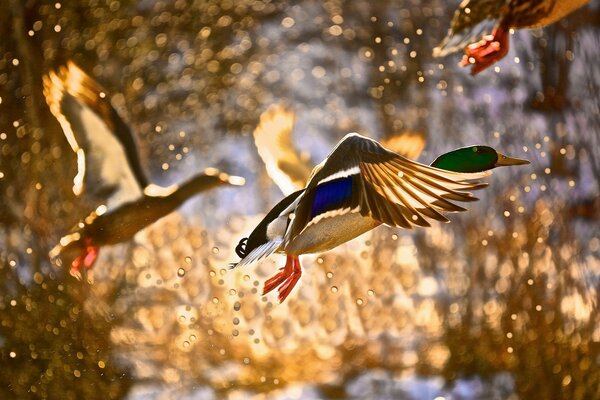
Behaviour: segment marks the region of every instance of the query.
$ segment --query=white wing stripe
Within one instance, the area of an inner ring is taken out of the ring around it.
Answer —
[[[317,186],[323,183],[324,183],[337,179],[341,178],[345,178],[349,176],[354,175],[360,174],[360,169],[358,165],[357,165],[348,169],[340,171],[337,172],[324,178],[317,183]]]

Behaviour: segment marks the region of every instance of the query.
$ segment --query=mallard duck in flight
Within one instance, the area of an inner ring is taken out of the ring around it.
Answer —
[[[77,225],[73,232],[61,238],[59,243],[48,253],[58,264],[69,263],[71,274],[80,278],[82,265],[88,269],[88,280],[92,276],[90,270],[96,260],[100,246],[114,244],[130,240],[137,232],[170,213],[197,193],[224,185],[242,185],[245,181],[242,177],[230,176],[213,168],[209,168],[180,185],[165,187],[150,184],[143,171],[132,132],[112,106],[105,90],[93,79],[70,61],[56,72],[52,71],[43,77],[44,93],[49,108],[60,124],[64,134],[77,158],[78,172],[74,180],[73,191],[78,196],[87,188],[106,201]]]
[[[449,222],[442,212],[456,212],[467,210],[451,201],[469,202],[477,200],[469,191],[487,186],[478,180],[490,174],[490,170],[498,166],[528,164],[528,161],[506,156],[487,146],[473,146],[456,150],[438,157],[430,167],[410,160],[387,149],[376,141],[352,132],[343,138],[324,161],[315,167],[305,188],[292,193],[277,204],[258,225],[247,238],[243,238],[236,247],[236,252],[242,259],[231,267],[244,266],[276,252],[287,254],[287,263],[277,274],[265,282],[263,295],[278,287],[280,302],[284,301],[300,278],[302,272],[299,258],[302,254],[324,252],[356,237],[382,224],[410,229],[414,226],[430,227],[429,220]]]
[[[509,45],[509,34],[511,29],[536,28],[542,27],[553,23],[586,4],[590,0],[463,0],[454,14],[448,34],[433,52],[434,57],[441,57],[464,49],[465,54],[460,64],[462,66],[472,66],[471,74],[475,75],[504,57],[508,51]]]

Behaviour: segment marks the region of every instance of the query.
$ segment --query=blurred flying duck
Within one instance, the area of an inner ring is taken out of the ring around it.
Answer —
[[[286,196],[305,187],[311,175],[314,165],[307,154],[299,151],[293,144],[293,137],[295,113],[281,104],[274,104],[261,114],[259,123],[254,132],[254,142],[259,155],[264,163],[269,176]],[[392,135],[380,141],[384,146],[407,158],[416,159],[421,153],[425,145],[425,139],[423,134],[418,132],[400,132]]]
[[[315,167],[305,188],[294,192],[277,204],[265,217],[247,238],[243,238],[236,247],[236,252],[241,259],[231,267],[244,266],[276,252],[287,254],[287,263],[277,274],[265,282],[263,295],[279,286],[279,300],[283,302],[300,278],[301,274],[299,255],[326,251],[354,238],[382,224],[410,229],[414,226],[430,227],[428,219],[449,222],[442,212],[454,212],[467,210],[450,201],[470,202],[477,200],[469,191],[487,186],[477,180],[490,174],[490,170],[498,166],[528,164],[528,161],[506,156],[487,146],[474,146],[458,149],[440,156],[430,167],[410,160],[385,148],[376,141],[352,132],[345,136],[323,162]]]
[[[509,47],[509,34],[511,29],[534,28],[542,27],[553,23],[589,2],[589,0],[464,0],[460,4],[454,15],[447,35],[440,44],[433,51],[434,57],[443,57],[447,55],[464,49],[465,54],[460,64],[462,66],[472,65],[471,74],[477,74],[505,56]]]
[[[79,278],[81,267],[91,268],[96,260],[100,246],[114,244],[130,240],[137,232],[170,213],[191,197],[200,192],[224,185],[242,185],[245,181],[242,177],[230,176],[213,168],[209,168],[180,185],[162,187],[149,183],[143,171],[132,132],[112,106],[105,90],[94,80],[70,61],[56,72],[52,71],[43,77],[44,93],[49,108],[60,124],[64,134],[76,155],[78,172],[74,179],[73,192],[78,196],[86,189],[107,200],[77,225],[73,232],[61,238],[59,243],[49,252],[50,258],[60,264],[71,264],[71,274]],[[90,270],[87,278],[91,278]]]

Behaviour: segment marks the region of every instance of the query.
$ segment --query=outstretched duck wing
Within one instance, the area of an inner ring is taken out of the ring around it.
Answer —
[[[289,234],[295,236],[308,226],[316,223],[321,219],[349,212],[357,212],[391,226],[410,228],[415,225],[422,226],[430,226],[428,219],[448,222],[441,212],[465,211],[465,208],[456,205],[452,201],[468,202],[478,200],[468,191],[483,188],[487,185],[476,180],[488,175],[490,172],[470,173],[460,173],[443,170],[409,160],[385,148],[375,141],[357,134],[349,134],[338,144],[323,163],[317,166],[297,207]]]
[[[115,204],[136,199],[141,195],[148,182],[142,170],[134,137],[126,123],[122,120],[111,104],[106,91],[93,79],[71,61],[56,71],[51,71],[43,78],[45,98],[53,115],[57,118],[72,149],[77,154],[78,172],[74,180],[73,192],[77,195],[81,194],[85,188],[106,197],[109,203]]]
[[[259,124],[254,131],[254,140],[259,154],[265,165],[268,174],[286,196],[304,187],[308,180],[312,167],[307,157],[303,157],[293,144],[294,113],[280,105],[273,105],[261,114]]]

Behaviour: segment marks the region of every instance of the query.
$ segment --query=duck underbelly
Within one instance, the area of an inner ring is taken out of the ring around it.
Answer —
[[[370,218],[362,216],[357,212],[350,213],[329,218],[324,218],[316,224],[308,226],[296,237],[285,246],[284,250],[286,253],[298,255],[302,254],[322,252],[329,250],[354,238],[380,225],[381,223]]]

